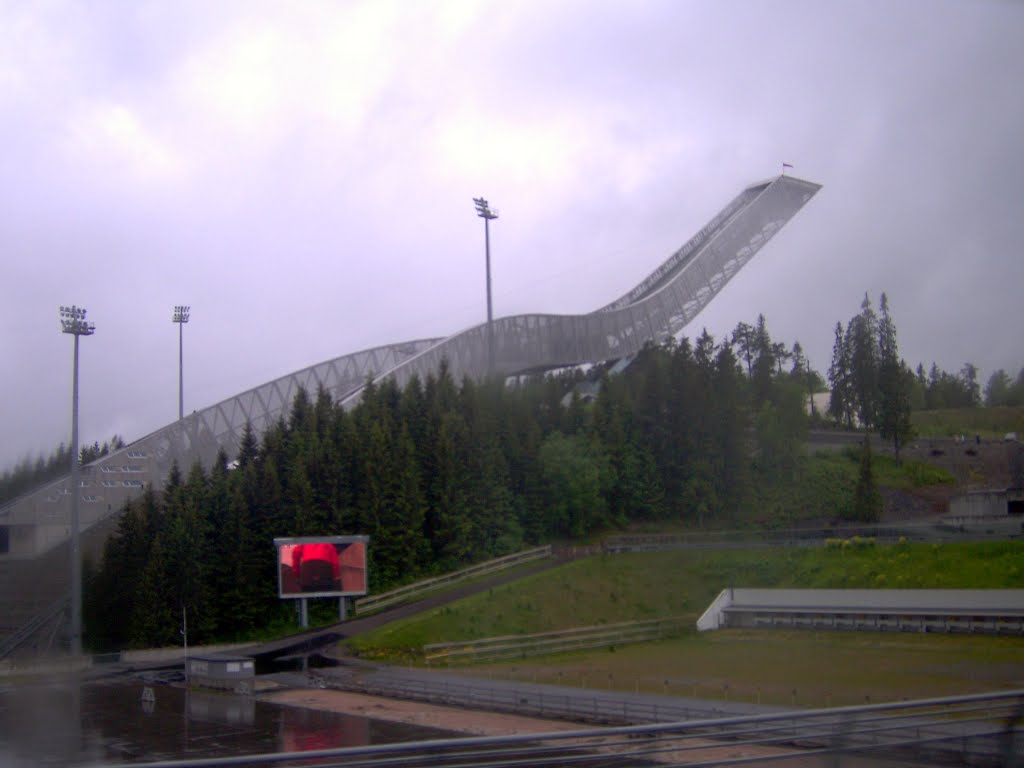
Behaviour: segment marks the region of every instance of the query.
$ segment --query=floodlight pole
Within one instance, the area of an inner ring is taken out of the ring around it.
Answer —
[[[179,421],[183,419],[183,325],[189,321],[190,313],[190,306],[176,305],[174,311],[172,322],[178,324],[179,328]]]
[[[498,211],[490,209],[488,201],[482,197],[474,199],[478,217],[484,218],[485,224],[485,248],[486,270],[487,315],[488,365],[488,375],[493,375],[495,371],[495,356],[493,326],[492,297],[489,239],[489,221],[498,218]]]
[[[81,655],[82,616],[81,573],[81,561],[79,531],[80,525],[78,504],[80,493],[80,467],[78,443],[78,380],[79,336],[93,335],[96,325],[85,320],[86,310],[73,305],[60,307],[60,314],[63,333],[74,335],[73,356],[72,429],[71,446],[71,500],[69,541],[71,578],[70,617],[70,651],[73,656]]]

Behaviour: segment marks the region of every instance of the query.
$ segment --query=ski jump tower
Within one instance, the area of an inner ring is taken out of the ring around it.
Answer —
[[[184,417],[82,468],[80,487],[72,490],[69,476],[20,497],[0,509],[0,528],[6,529],[7,551],[0,556],[29,556],[51,548],[68,538],[71,492],[79,493],[83,529],[110,515],[148,486],[160,489],[174,461],[185,471],[197,460],[208,467],[220,449],[235,457],[247,422],[258,435],[287,412],[300,386],[312,392],[322,385],[338,402],[354,401],[368,377],[393,378],[401,386],[416,374],[423,379],[447,361],[453,379],[486,377],[489,368],[487,325],[483,323],[445,338],[411,340],[344,355],[278,378]],[[659,342],[682,331],[727,283],[820,189],[820,185],[789,176],[781,176],[746,187],[697,233],[646,278],[618,299],[586,315],[528,314],[494,319],[495,371],[512,375],[584,363],[594,363],[633,355],[649,342]]]

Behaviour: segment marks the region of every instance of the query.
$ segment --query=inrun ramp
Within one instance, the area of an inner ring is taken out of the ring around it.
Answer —
[[[584,363],[594,363],[635,354],[648,342],[658,343],[681,332],[736,274],[820,189],[820,185],[790,176],[782,176],[747,187],[660,266],[624,295],[591,313],[579,315],[529,314],[499,318],[494,321],[496,371],[512,375]],[[126,500],[141,494],[146,485],[160,490],[174,461],[184,470],[197,461],[208,467],[222,447],[230,457],[236,456],[246,423],[259,435],[287,412],[300,386],[312,393],[321,385],[338,401],[354,401],[368,377],[393,378],[401,386],[416,374],[422,379],[446,362],[455,381],[465,376],[480,380],[488,374],[487,325],[482,323],[446,338],[407,341],[344,355],[283,376],[186,416],[82,468],[80,518],[85,529],[120,508]],[[0,507],[0,526],[8,527],[9,555],[33,555],[65,541],[70,518],[70,477],[65,477]]]

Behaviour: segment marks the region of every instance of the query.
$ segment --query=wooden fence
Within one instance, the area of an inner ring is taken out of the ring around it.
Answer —
[[[548,545],[516,553],[477,564],[464,569],[440,576],[420,581],[386,592],[361,598],[355,601],[355,613],[364,613],[380,609],[400,603],[414,600],[433,590],[473,578],[485,575],[526,563],[551,557],[552,547]]]
[[[693,621],[680,617],[592,626],[537,634],[496,637],[472,641],[461,641],[426,645],[423,649],[427,664],[436,663],[446,665],[500,660],[651,641],[674,634],[691,625]]]

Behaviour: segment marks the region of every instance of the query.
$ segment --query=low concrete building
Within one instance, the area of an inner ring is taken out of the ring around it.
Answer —
[[[954,497],[950,499],[948,517],[963,520],[975,520],[1007,517],[1008,513],[1008,494],[1007,490],[991,489],[973,490]]]
[[[986,489],[969,491],[952,498],[949,503],[949,511],[943,518],[944,523],[955,526],[965,532],[981,532],[1015,538],[1024,534],[1024,489],[1013,488],[1009,489]]]
[[[893,589],[766,589],[730,588],[722,591],[697,622],[697,629],[703,631],[724,628],[763,628],[935,632],[959,632],[1024,635],[1024,589],[957,589],[943,590]]]
[[[189,685],[231,691],[242,694],[252,694],[255,676],[254,662],[253,657],[228,654],[204,654],[189,656],[186,660],[186,677]]]

